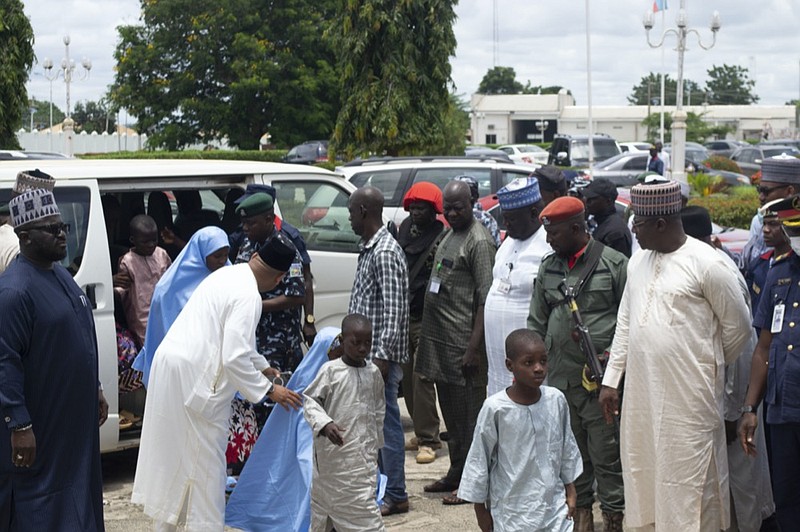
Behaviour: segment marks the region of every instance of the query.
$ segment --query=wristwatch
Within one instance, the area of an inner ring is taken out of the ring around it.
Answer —
[[[313,314],[308,314],[305,319],[306,323],[310,324],[314,324],[315,322],[315,318]]]
[[[756,414],[757,410],[757,408],[751,405],[744,405],[740,410],[741,414],[748,413]]]

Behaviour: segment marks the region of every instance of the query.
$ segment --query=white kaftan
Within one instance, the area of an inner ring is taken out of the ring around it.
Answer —
[[[266,360],[255,351],[255,330],[261,314],[261,299],[254,275],[246,263],[220,269],[208,276],[196,289],[158,347],[151,369],[140,448],[132,498],[133,503],[143,504],[145,513],[158,522],[177,524],[182,508],[186,508],[187,530],[222,531],[224,520],[226,466],[225,453],[231,402],[237,390],[252,402],[261,401],[272,386],[261,371],[268,366]]]
[[[729,519],[727,455],[723,419],[724,365],[733,363],[750,337],[751,319],[736,276],[712,247],[693,238],[688,238],[679,249],[671,253],[642,250],[633,255],[628,265],[628,279],[619,310],[617,327],[603,384],[616,388],[625,373],[622,410],[620,451],[625,489],[627,527],[641,527],[654,524],[658,530],[717,530],[727,528]]]
[[[540,227],[532,236],[525,240],[506,238],[496,253],[493,269],[493,281],[486,299],[484,312],[485,338],[488,366],[488,381],[487,396],[503,390],[512,383],[513,375],[505,367],[505,339],[513,330],[526,328],[533,288],[533,284],[543,257],[553,252],[547,241],[544,227]]]
[[[753,457],[745,454],[737,437],[727,446],[730,488],[733,501],[738,532],[758,532],[761,528],[761,522],[775,512],[764,431],[763,413],[760,407],[757,413],[759,420],[759,427],[754,436],[757,455]],[[744,346],[740,357],[732,364],[725,366],[725,377],[724,415],[727,422],[739,422],[749,383],[752,358],[757,342],[755,330],[751,328],[751,334]],[[736,275],[744,298],[752,312],[749,292],[744,279],[733,260],[722,250],[717,249],[717,252]]]
[[[304,415],[314,434],[314,459],[311,494],[311,532],[328,532],[333,526],[339,532],[385,531],[382,517],[376,501],[377,469],[378,452],[384,442],[383,424],[385,413],[384,383],[377,366],[369,362],[363,367],[350,367],[340,359],[324,364],[314,380],[304,391]],[[320,432],[330,421],[345,429],[342,446],[334,445]]]
[[[571,428],[567,400],[561,391],[548,386],[541,386],[541,399],[533,405],[521,405],[511,400],[505,390],[491,396],[484,403],[480,412],[458,492],[460,498],[475,503],[487,503],[493,518],[495,532],[571,531],[574,523],[567,519],[567,513],[565,485],[573,482],[583,471],[581,455]]]

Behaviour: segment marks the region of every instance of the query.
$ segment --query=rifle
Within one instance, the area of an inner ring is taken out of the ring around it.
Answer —
[[[588,379],[586,377],[585,371],[582,385],[590,392],[596,392],[600,383],[602,383],[604,372],[603,366],[598,356],[589,332],[581,317],[576,300],[576,288],[567,285],[566,278],[558,287],[564,297],[564,301],[570,311],[575,325],[574,329],[578,336],[580,345],[587,362],[586,366],[589,370]]]

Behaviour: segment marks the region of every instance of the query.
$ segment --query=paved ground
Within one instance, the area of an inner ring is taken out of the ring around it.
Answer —
[[[441,494],[424,494],[422,486],[445,475],[449,465],[446,448],[437,451],[438,458],[434,463],[426,465],[416,464],[414,452],[406,452],[406,472],[407,486],[410,496],[411,509],[408,514],[392,516],[386,519],[387,529],[391,531],[406,531],[425,530],[439,532],[478,530],[473,511],[472,505],[450,506],[441,505]],[[105,522],[107,532],[135,532],[152,530],[152,523],[142,512],[140,508],[131,504],[130,499],[137,454],[136,449],[103,456],[104,480]],[[413,435],[410,424],[410,420],[405,414],[405,406],[401,398],[401,407],[404,414],[403,420],[407,439]],[[602,531],[602,522],[599,515],[599,510],[595,509],[596,529]]]

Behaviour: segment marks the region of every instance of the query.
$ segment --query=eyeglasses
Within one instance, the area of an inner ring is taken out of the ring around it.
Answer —
[[[27,230],[36,230],[48,233],[55,237],[59,236],[63,230],[64,234],[69,234],[70,230],[70,224],[62,223],[56,223],[54,224],[44,225],[27,228]]]
[[[644,225],[650,221],[655,218],[646,218],[642,219],[634,219],[634,223],[633,221],[632,226],[634,228],[638,228]]]
[[[786,188],[790,185],[777,185],[772,187],[762,186],[764,185],[760,185],[756,187],[756,189],[758,193],[766,196],[768,195],[775,190],[782,188]]]

